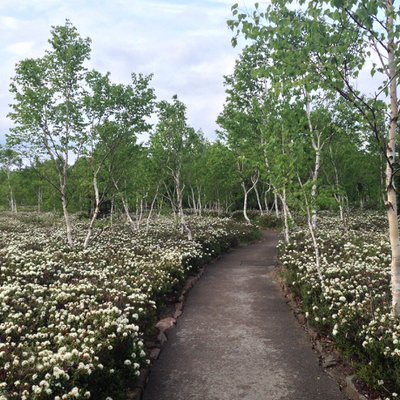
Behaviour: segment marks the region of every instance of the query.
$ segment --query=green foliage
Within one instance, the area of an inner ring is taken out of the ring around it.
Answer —
[[[279,245],[279,258],[283,265],[283,276],[288,286],[298,297],[310,323],[332,338],[340,349],[357,368],[357,375],[369,385],[385,394],[386,389],[392,392],[399,392],[399,370],[398,353],[399,337],[398,320],[390,313],[390,248],[385,236],[387,221],[385,217],[375,213],[366,212],[349,214],[344,222],[340,222],[329,214],[322,214],[318,238],[324,282],[319,281],[313,259],[314,250],[307,233],[303,230],[292,236],[290,244]]]

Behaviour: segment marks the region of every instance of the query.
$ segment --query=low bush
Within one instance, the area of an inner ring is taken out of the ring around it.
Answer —
[[[78,239],[78,245],[72,249],[66,245],[62,225],[56,220],[57,224],[42,223],[41,216],[13,216],[5,215],[0,217],[0,400],[64,400],[80,398],[104,399],[109,398],[116,400],[125,398],[124,390],[148,361],[143,342],[146,332],[153,329],[158,306],[169,295],[181,287],[187,275],[194,269],[239,242],[251,240],[255,237],[254,228],[225,219],[191,217],[187,220],[194,234],[194,241],[189,241],[181,234],[172,220],[163,217],[151,223],[148,234],[142,231],[133,234],[129,227],[120,224],[101,232],[95,232],[96,239],[88,249],[82,248],[86,225],[76,221],[74,234]]]
[[[384,216],[370,213],[365,213],[348,218],[346,225],[326,214],[320,221],[318,232],[318,245],[320,250],[323,281],[318,276],[315,265],[315,255],[310,236],[307,230],[299,231],[293,235],[289,244],[279,243],[279,259],[283,266],[283,275],[288,285],[301,301],[306,315],[315,326],[335,340],[339,348],[355,363],[359,377],[372,387],[380,391],[385,398],[396,398],[400,390],[400,320],[391,316],[390,273],[390,249],[388,241]]]

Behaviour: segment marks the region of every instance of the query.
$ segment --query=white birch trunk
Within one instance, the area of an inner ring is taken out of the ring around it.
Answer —
[[[259,171],[255,171],[257,172],[251,177],[252,185],[249,189],[246,189],[246,186],[243,180],[241,183],[244,195],[243,208],[243,214],[247,224],[251,225],[251,222],[249,218],[247,213],[248,195],[255,187],[258,181],[259,177]]]
[[[188,238],[188,240],[192,240],[193,239],[191,230],[190,229],[186,223],[186,222],[183,210],[183,193],[184,187],[181,187],[180,175],[180,171],[179,170],[172,176],[174,177],[176,194],[177,204],[176,203],[177,209],[178,218],[181,228],[181,232],[186,234]]]
[[[115,197],[113,193],[111,200],[110,218],[110,226],[112,230],[113,227],[113,221],[115,205]]]
[[[277,199],[275,200],[278,200],[278,196],[280,198],[282,205],[283,214],[284,220],[284,238],[286,243],[290,243],[289,219],[287,202],[286,199],[286,192],[284,189],[283,194],[284,195],[277,194]]]
[[[95,195],[95,206],[92,217],[90,221],[86,237],[83,246],[85,250],[88,246],[93,232],[93,228],[96,220],[99,213],[100,201],[100,197],[97,182],[97,177],[98,169],[93,175],[93,187]]]
[[[274,204],[275,214],[278,219],[280,214],[278,200],[278,195],[274,190]]]
[[[254,190],[256,194],[256,197],[260,213],[261,217],[263,214],[263,207],[262,207],[260,198],[259,193],[257,187],[257,185],[254,185]]]
[[[135,231],[135,223],[131,217],[129,210],[129,206],[127,201],[124,195],[119,190],[118,184],[113,177],[112,182],[113,180],[113,184],[117,192],[120,196],[123,206],[124,211],[128,222],[130,226],[132,231]]]
[[[66,185],[67,183],[68,161],[68,150],[66,150],[64,156],[64,162],[62,172],[59,176],[60,184],[60,193],[63,211],[64,219],[66,227],[66,231],[67,241],[70,246],[74,246],[72,235],[72,228],[71,224],[70,217],[67,207]]]
[[[134,231],[136,230],[136,226],[135,222],[132,218],[130,214],[128,202],[123,194],[121,194],[121,199],[123,206],[124,211],[128,222],[133,232]]]
[[[156,193],[151,203],[151,204],[148,216],[146,222],[146,232],[147,234],[149,230],[149,226],[152,215],[152,211],[153,213],[155,203],[158,196],[158,188],[156,192]]]
[[[192,204],[193,212],[196,216],[197,214],[196,200],[194,190],[192,186],[191,188],[191,192],[192,200],[191,198]]]
[[[315,228],[313,224],[312,217],[312,209],[307,198],[307,194],[304,192],[304,188],[300,178],[298,175],[298,180],[302,189],[303,189],[307,215],[307,221],[313,245],[315,257],[315,264],[317,273],[319,278],[321,282],[322,287],[324,287],[324,279],[321,268],[320,254],[318,242],[315,233]]]
[[[249,191],[247,190],[246,189],[244,182],[241,183],[241,184],[243,191],[244,195],[243,208],[243,215],[247,224],[251,225],[251,222],[247,214],[247,209],[248,195]]]
[[[317,184],[319,173],[321,162],[321,153],[320,138],[320,134],[317,134],[317,140],[315,150],[315,163],[312,180],[313,180],[313,183],[311,191],[311,221],[314,231],[317,227],[317,204],[316,206],[317,200]]]
[[[38,213],[40,213],[42,209],[43,195],[43,191],[42,187],[40,187],[38,188],[37,201],[38,199],[37,207]]]
[[[66,229],[67,243],[71,246],[73,246],[72,229],[69,213],[67,207],[67,202],[65,190],[65,186],[63,184],[60,189],[61,189],[61,199],[63,211],[64,219],[66,227]]]
[[[197,204],[198,214],[200,216],[202,216],[202,207],[203,209],[201,198],[201,188],[199,188],[198,191],[198,200]]]
[[[389,74],[390,116],[389,135],[388,139],[387,152],[386,182],[387,196],[387,211],[389,226],[389,232],[392,258],[391,263],[391,280],[392,302],[392,311],[395,316],[400,316],[400,248],[399,231],[397,211],[397,202],[396,193],[393,180],[393,173],[395,168],[396,144],[396,136],[398,116],[397,80],[396,61],[395,54],[396,46],[394,38],[394,13],[393,0],[386,0],[387,11],[388,49],[388,70]]]
[[[15,198],[14,193],[11,182],[11,173],[9,169],[7,169],[7,179],[9,191],[9,203],[10,209],[12,213],[17,213],[17,204]]]

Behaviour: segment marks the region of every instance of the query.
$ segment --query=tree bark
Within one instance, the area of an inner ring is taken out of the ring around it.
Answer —
[[[85,250],[88,246],[93,232],[93,228],[96,220],[99,213],[100,201],[100,196],[97,183],[97,175],[98,171],[96,171],[93,175],[93,187],[95,195],[95,206],[92,217],[90,221],[86,237],[83,246]]]
[[[17,204],[15,198],[14,193],[11,182],[11,174],[10,169],[7,168],[7,179],[9,191],[9,203],[10,209],[12,213],[17,213]]]
[[[280,212],[279,210],[278,195],[276,191],[274,191],[274,204],[275,214],[278,219],[279,217]]]
[[[181,187],[180,172],[178,169],[173,175],[174,180],[175,184],[176,196],[176,203],[178,218],[181,228],[182,233],[186,233],[188,238],[188,240],[192,240],[192,233],[186,222],[183,210],[183,193],[184,187]]]
[[[312,146],[315,152],[315,161],[314,168],[312,176],[311,201],[311,221],[314,231],[317,227],[317,208],[316,204],[317,190],[317,184],[321,162],[321,148],[322,150],[321,141],[321,132],[315,132],[311,119],[311,103],[307,92],[305,89],[306,105],[306,112],[309,130],[312,136]]]
[[[257,184],[254,185],[254,190],[256,194],[257,201],[261,217],[263,214],[263,209],[260,198],[259,193],[257,188]]]
[[[156,193],[151,203],[150,209],[149,212],[146,223],[146,233],[148,233],[149,227],[150,222],[152,214],[156,200],[158,196],[158,188],[156,192]]]
[[[74,246],[72,235],[72,227],[68,210],[67,205],[67,200],[66,187],[67,183],[68,165],[68,149],[65,150],[62,171],[59,172],[60,190],[60,194],[66,230],[67,241],[70,246]]]
[[[390,120],[388,142],[386,155],[387,157],[386,178],[387,200],[387,210],[392,260],[391,261],[391,279],[392,301],[392,311],[395,316],[400,316],[400,250],[399,231],[397,211],[397,201],[394,183],[395,159],[396,153],[396,135],[398,120],[397,78],[396,71],[396,61],[395,56],[396,46],[394,38],[394,9],[392,0],[387,0],[386,2],[388,41],[388,60],[390,107]]]
[[[289,216],[287,203],[286,196],[286,190],[283,190],[283,195],[277,194],[276,202],[278,200],[278,196],[280,198],[282,205],[283,214],[284,220],[284,238],[286,243],[290,243],[290,239],[289,220]]]

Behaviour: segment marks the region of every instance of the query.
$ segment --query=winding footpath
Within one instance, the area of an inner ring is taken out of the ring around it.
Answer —
[[[310,341],[295,319],[273,277],[273,270],[276,260],[277,233],[267,232],[263,240],[249,246],[232,250],[217,261],[207,267],[205,273],[190,292],[183,315],[177,320],[177,326],[166,333],[169,339],[152,369],[144,394],[144,400],[334,400],[345,399],[334,381],[326,375],[319,365],[317,356],[312,350]]]

